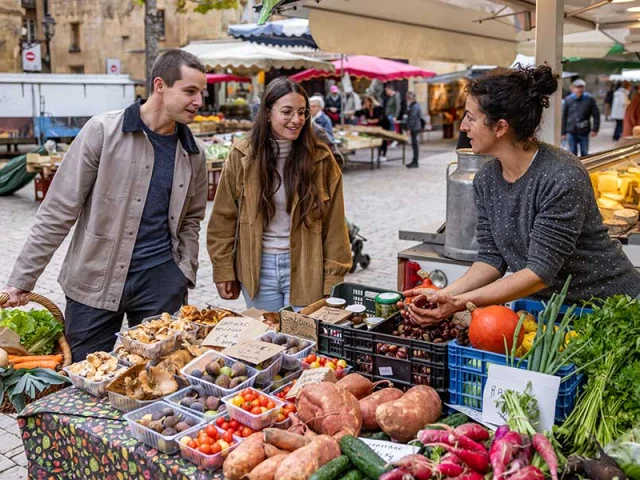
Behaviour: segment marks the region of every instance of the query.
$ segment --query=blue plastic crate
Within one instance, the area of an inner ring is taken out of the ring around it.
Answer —
[[[465,406],[478,411],[482,410],[482,397],[488,374],[489,364],[506,365],[506,356],[501,354],[478,350],[471,347],[465,347],[458,345],[456,340],[448,343],[449,395],[449,403],[453,405]],[[570,414],[576,402],[584,376],[580,373],[571,377],[566,381],[561,383],[556,404],[555,420],[560,423]],[[557,376],[564,377],[575,371],[575,365],[570,365],[559,370]],[[522,366],[526,369],[526,360]]]
[[[521,299],[511,303],[510,308],[514,311],[524,310],[532,314],[537,319],[540,313],[544,310],[544,306],[542,302],[533,300]],[[593,313],[593,309],[584,308],[576,306],[574,313],[577,317],[588,314]],[[560,310],[559,320],[561,320],[563,315],[570,307],[570,305],[563,305]]]

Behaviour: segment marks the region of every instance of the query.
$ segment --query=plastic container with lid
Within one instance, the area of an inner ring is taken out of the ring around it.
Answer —
[[[375,308],[377,317],[388,318],[400,310],[397,304],[402,298],[401,294],[394,292],[385,292],[377,295],[375,301]]]
[[[364,320],[365,324],[367,324],[368,328],[371,329],[383,322],[385,319],[381,317],[369,317]]]
[[[346,306],[346,300],[341,298],[335,297],[330,297],[325,300],[326,306],[334,308],[344,309]]]
[[[345,310],[352,313],[350,319],[353,325],[360,325],[364,322],[367,317],[366,311],[366,307],[364,305],[354,304],[355,305],[350,305],[345,308]]]

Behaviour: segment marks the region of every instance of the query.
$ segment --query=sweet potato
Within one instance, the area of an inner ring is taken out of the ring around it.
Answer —
[[[275,480],[306,480],[316,471],[330,461],[340,456],[341,452],[338,442],[331,437],[326,435],[320,435],[313,440],[310,444],[297,450],[289,455],[278,467],[275,474]]]
[[[250,472],[247,476],[248,480],[274,480],[277,468],[290,454],[281,454],[269,458],[261,463]]]
[[[271,445],[267,443],[263,444],[266,457],[269,458],[276,456],[276,455],[289,454],[290,452],[278,448],[273,445]]]
[[[421,385],[413,387],[406,392],[401,398],[379,405],[376,409],[376,421],[383,431],[393,439],[403,443],[410,441],[426,425],[436,422],[441,415],[442,403],[436,391],[428,386]]]
[[[336,384],[350,392],[359,400],[371,394],[373,390],[374,384],[369,380],[363,376],[357,373],[353,373],[347,375],[337,382]]]
[[[308,438],[298,434],[275,428],[267,428],[263,430],[263,441],[266,443],[287,451],[292,452],[311,443],[312,440]]]
[[[375,416],[377,407],[385,403],[392,401],[397,400],[403,396],[404,392],[395,388],[386,388],[373,393],[359,401],[362,418],[362,427],[366,430],[378,430],[380,429]]]
[[[349,392],[333,383],[327,382],[322,382],[305,385],[302,389],[298,398],[297,405],[299,419],[317,433],[333,436],[337,441],[345,435],[358,436],[361,430],[362,420],[358,400]]]
[[[223,474],[227,480],[240,480],[243,476],[247,475],[256,467],[266,459],[265,452],[263,446],[263,434],[258,432],[245,439],[239,446],[228,455],[223,464]]]
[[[290,417],[292,421],[291,427],[287,430],[290,432],[299,434],[311,439],[315,438],[318,435],[310,429],[306,424],[302,423],[297,415],[293,415]]]

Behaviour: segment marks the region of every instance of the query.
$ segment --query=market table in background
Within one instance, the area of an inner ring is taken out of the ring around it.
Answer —
[[[409,140],[407,136],[402,134],[386,130],[380,127],[360,125],[336,125],[334,128],[334,137],[340,141],[339,146],[341,152],[347,158],[348,153],[355,150],[371,148],[371,169],[374,169],[375,164],[374,155],[374,149],[381,146],[383,141],[396,141],[402,145],[402,156],[397,158],[388,159],[388,161],[401,160],[405,165],[405,147]],[[380,168],[380,160],[378,155],[377,160],[377,168]]]
[[[17,417],[28,463],[29,476],[34,479],[65,478],[76,478],[86,480],[163,479],[188,480],[222,479],[222,472],[210,472],[202,469],[182,458],[179,452],[173,455],[167,455],[147,446],[132,437],[123,413],[111,407],[107,399],[98,399],[80,390],[70,387],[32,403]]]

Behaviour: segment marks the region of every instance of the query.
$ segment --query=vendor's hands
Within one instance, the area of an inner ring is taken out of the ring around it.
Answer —
[[[28,296],[29,292],[16,288],[8,286],[7,285],[4,289],[0,290],[0,294],[7,294],[10,298],[3,303],[0,303],[0,307],[17,307],[29,304]]]
[[[598,133],[597,131],[592,131],[591,133],[591,137],[596,137]]]
[[[240,283],[237,281],[230,281],[228,282],[221,282],[215,284],[218,292],[221,298],[225,300],[234,300],[238,298],[240,294]]]
[[[465,304],[452,295],[441,290],[425,289],[413,289],[402,293],[406,297],[416,297],[423,294],[427,299],[427,303],[437,304],[437,308],[429,309],[419,308],[412,304],[407,305],[407,311],[403,311],[403,316],[413,323],[420,325],[430,325],[439,323],[457,312],[464,310]]]

